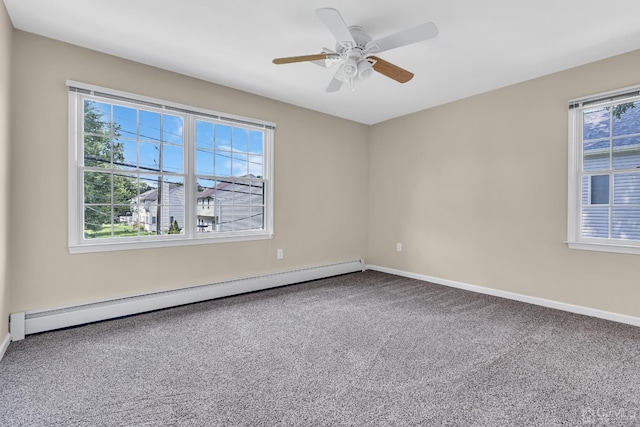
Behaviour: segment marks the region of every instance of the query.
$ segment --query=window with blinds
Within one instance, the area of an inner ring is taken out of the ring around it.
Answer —
[[[569,223],[568,244],[573,248],[632,253],[640,253],[640,93],[634,89],[592,97],[570,103],[569,118],[570,122],[569,141],[570,148],[569,183]]]

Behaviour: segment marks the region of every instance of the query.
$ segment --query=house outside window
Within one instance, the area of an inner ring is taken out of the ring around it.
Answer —
[[[629,88],[614,93],[599,95],[571,102],[569,116],[569,194],[568,243],[570,248],[640,254],[640,88]]]
[[[272,159],[274,124],[246,118],[237,117],[69,81],[70,136],[69,163],[69,246],[72,253],[272,238],[273,210]]]

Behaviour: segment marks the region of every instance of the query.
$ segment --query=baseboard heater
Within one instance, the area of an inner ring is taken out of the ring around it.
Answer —
[[[364,259],[316,267],[308,268],[227,281],[216,283],[148,294],[56,309],[12,313],[10,317],[10,332],[12,341],[24,339],[25,335],[37,333],[140,313],[255,291],[261,290],[365,270]]]

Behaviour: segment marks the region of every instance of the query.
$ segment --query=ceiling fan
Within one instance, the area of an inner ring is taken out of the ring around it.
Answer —
[[[340,65],[326,90],[328,92],[337,92],[344,83],[348,83],[351,89],[355,91],[355,81],[367,79],[375,71],[380,73],[400,83],[405,83],[413,78],[414,74],[373,55],[389,50],[437,37],[438,29],[434,23],[428,22],[379,39],[373,40],[361,26],[347,26],[339,12],[332,8],[321,8],[315,11],[320,19],[336,39],[335,51],[323,48],[321,53],[315,54],[273,59],[274,64],[283,64],[310,61],[328,68],[336,64]]]

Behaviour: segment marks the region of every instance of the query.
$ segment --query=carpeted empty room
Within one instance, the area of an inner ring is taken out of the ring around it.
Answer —
[[[36,335],[12,344],[0,364],[0,425],[23,426],[44,425],[105,426],[128,425],[305,426],[360,425],[402,426],[406,425],[545,426],[568,425],[637,425],[640,388],[640,330],[635,327],[373,271],[365,271]]]
[[[133,426],[398,426],[640,426],[640,0],[562,0],[301,1],[147,0],[0,0],[0,427]]]

